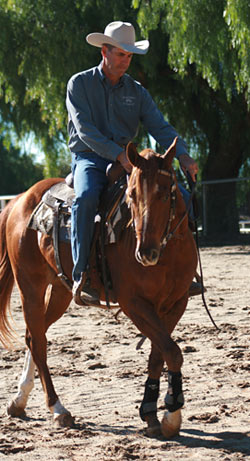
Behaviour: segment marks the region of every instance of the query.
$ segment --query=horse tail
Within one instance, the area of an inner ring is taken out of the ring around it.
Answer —
[[[11,265],[9,257],[7,248],[6,227],[8,217],[18,197],[16,197],[8,203],[0,214],[0,341],[5,348],[10,349],[14,338],[14,331],[10,323],[11,312],[10,305],[11,294],[13,289],[14,283],[14,276]]]

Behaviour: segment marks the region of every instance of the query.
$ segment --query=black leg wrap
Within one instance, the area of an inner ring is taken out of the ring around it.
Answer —
[[[145,388],[144,397],[139,410],[140,416],[143,421],[145,421],[145,416],[151,413],[156,413],[157,411],[157,402],[159,395],[160,382],[159,379],[154,379],[148,378],[145,384]]]
[[[165,398],[165,404],[167,409],[171,412],[173,412],[180,408],[184,405],[184,398],[182,390],[182,376],[180,372],[173,372],[169,371],[168,374],[168,391]]]

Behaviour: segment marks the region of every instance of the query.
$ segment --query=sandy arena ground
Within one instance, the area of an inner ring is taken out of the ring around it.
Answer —
[[[214,319],[220,328],[219,332],[213,327],[203,305],[201,297],[190,299],[186,313],[176,328],[173,336],[181,347],[184,357],[183,369],[185,401],[183,412],[183,425],[179,436],[170,441],[147,438],[144,432],[144,423],[139,419],[138,410],[143,395],[150,345],[148,339],[138,352],[136,346],[141,336],[133,325],[122,313],[119,317],[119,324],[114,317],[115,311],[106,311],[96,308],[82,308],[72,303],[63,318],[53,325],[48,333],[48,360],[55,387],[63,403],[75,418],[75,428],[58,429],[53,425],[50,413],[46,408],[40,381],[36,376],[35,386],[30,397],[25,418],[9,418],[6,414],[7,403],[15,394],[23,365],[25,348],[23,338],[24,328],[18,292],[14,291],[12,300],[13,314],[21,338],[15,350],[10,352],[0,349],[1,360],[0,365],[0,461],[86,461],[144,460],[161,461],[165,460],[230,461],[247,460],[250,453],[249,425],[250,419],[249,349],[250,291],[250,246],[221,247],[201,248],[201,255],[205,284],[207,288],[206,300]],[[159,402],[159,416],[163,414],[163,401],[167,388],[165,372],[161,381],[161,392]]]

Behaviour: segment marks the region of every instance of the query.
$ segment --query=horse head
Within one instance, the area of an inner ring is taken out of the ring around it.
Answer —
[[[163,156],[156,153],[151,149],[145,149],[139,154],[134,144],[130,143],[127,147],[127,157],[133,168],[128,184],[127,193],[127,201],[131,209],[132,218],[136,236],[136,245],[135,256],[138,262],[146,266],[156,265],[159,259],[164,240],[170,231],[172,221],[175,219],[175,214],[177,186],[176,178],[172,166],[174,155],[175,157],[177,137]],[[185,214],[185,206],[182,202],[182,210]]]

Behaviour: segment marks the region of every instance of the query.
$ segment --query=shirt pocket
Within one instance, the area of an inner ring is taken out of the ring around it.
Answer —
[[[122,110],[123,110],[127,113],[134,113],[136,110],[136,105],[137,107],[136,101],[136,97],[134,96],[122,96],[121,101]]]

